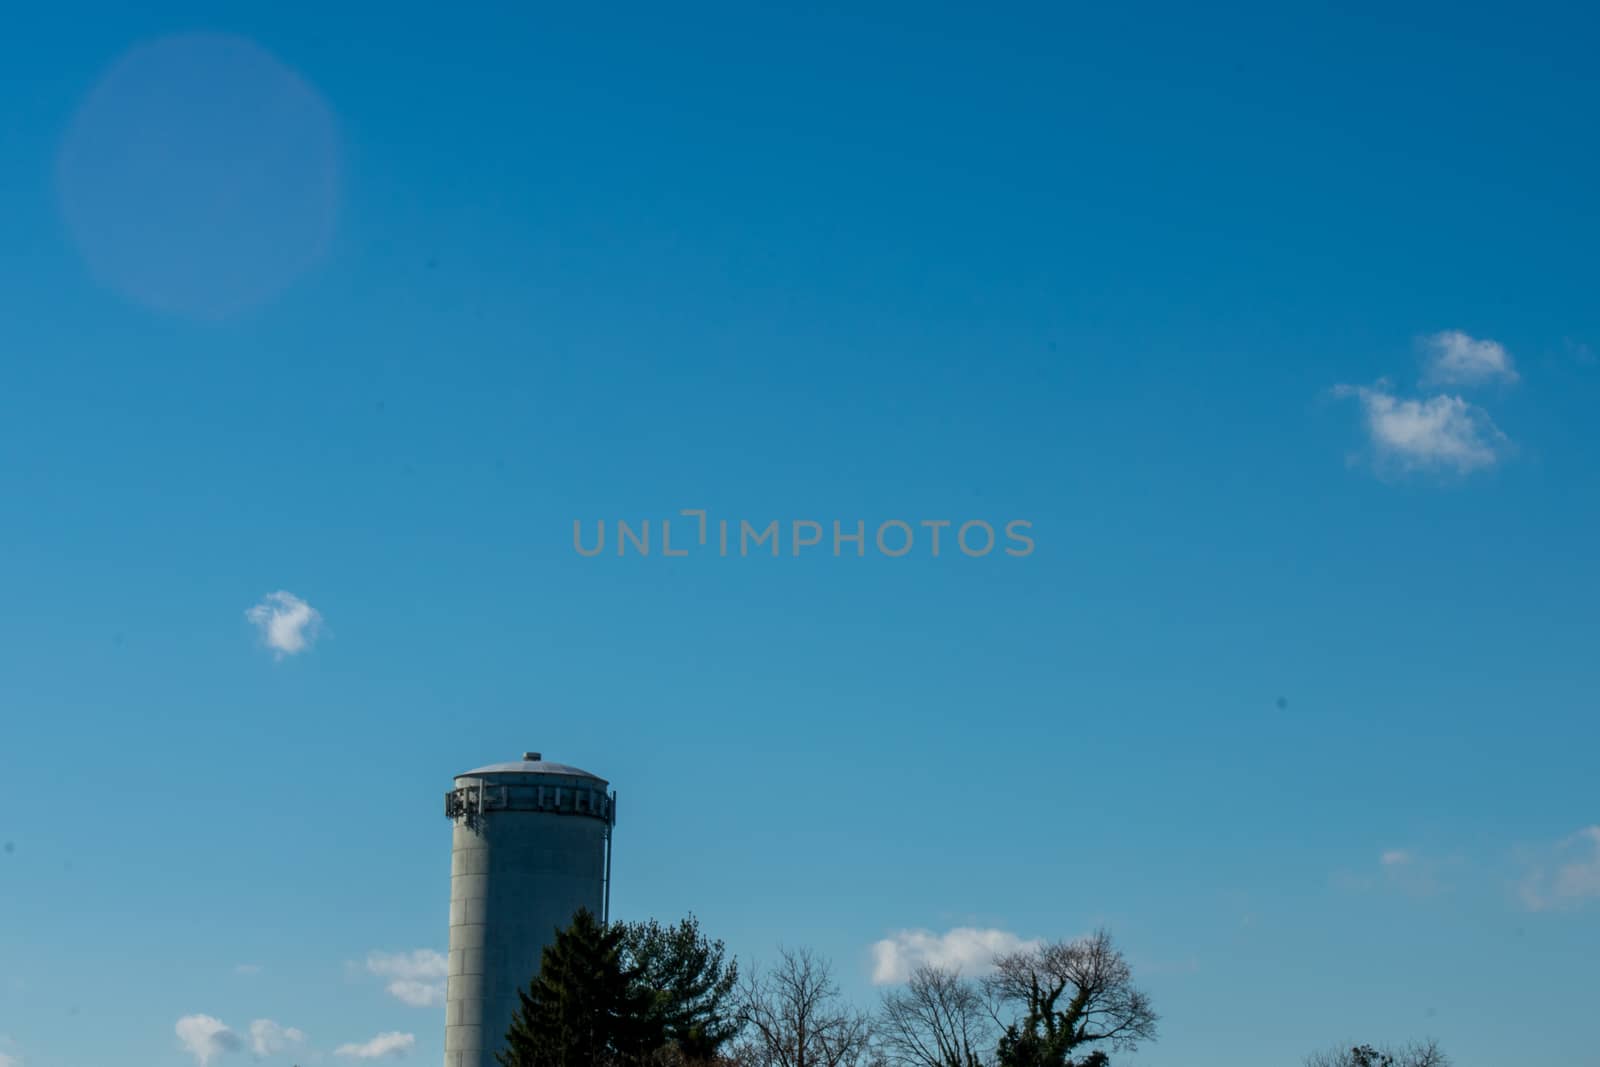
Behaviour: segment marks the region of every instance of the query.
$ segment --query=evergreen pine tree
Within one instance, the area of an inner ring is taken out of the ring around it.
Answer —
[[[571,927],[558,931],[553,942],[544,949],[539,973],[525,990],[519,991],[520,1004],[506,1036],[506,1048],[496,1055],[501,1067],[638,1067],[662,1045],[661,1023],[653,1009],[653,997],[625,964],[621,948],[624,933],[620,927],[606,928],[586,909],[576,913]]]
[[[654,998],[654,1007],[667,1043],[676,1050],[678,1061],[690,1063],[712,1062],[740,1028],[732,1002],[738,978],[737,962],[726,960],[724,943],[706,938],[693,914],[669,927],[654,920],[623,924],[623,948],[625,959]]]

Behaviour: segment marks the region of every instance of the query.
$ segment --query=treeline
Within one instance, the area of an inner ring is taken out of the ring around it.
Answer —
[[[707,939],[693,915],[672,926],[649,922],[603,924],[585,910],[545,948],[539,973],[520,994],[520,1004],[497,1059],[503,1067],[1110,1067],[1112,1054],[1128,1053],[1155,1039],[1158,1017],[1108,932],[998,955],[980,979],[950,968],[922,965],[868,1013],[842,996],[827,960],[807,950],[782,950],[772,968],[742,971],[720,940]],[[1303,1067],[1450,1067],[1438,1045],[1428,1043],[1392,1049],[1363,1045],[1308,1056]]]

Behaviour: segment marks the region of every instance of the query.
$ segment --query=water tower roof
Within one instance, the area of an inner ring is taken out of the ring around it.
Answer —
[[[588,778],[606,785],[606,780],[588,771],[566,764],[545,760],[539,752],[524,753],[523,760],[491,764],[458,774],[457,778],[512,774],[536,776],[555,776]]]

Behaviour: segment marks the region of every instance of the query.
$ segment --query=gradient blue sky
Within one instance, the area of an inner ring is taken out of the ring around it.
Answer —
[[[336,1052],[386,1034],[412,1035],[410,1062],[439,1062],[444,1010],[402,1002],[370,955],[443,949],[450,868],[441,797],[453,773],[533,748],[609,777],[621,793],[615,912],[672,918],[692,909],[746,961],[803,943],[831,956],[850,996],[874,999],[875,944],[958,946],[962,927],[1023,939],[1113,928],[1164,1017],[1161,1040],[1125,1061],[1138,1067],[1282,1067],[1331,1042],[1437,1036],[1463,1067],[1594,1067],[1600,886],[1595,780],[1600,490],[1596,19],[1575,5],[1283,7],[720,5],[450,11],[437,5],[70,3],[8,11],[0,160],[0,1065],[192,1064],[174,1028],[194,1014],[222,1020],[245,1046],[210,1062],[248,1063],[253,1019],[304,1032],[292,1062],[363,1062]],[[571,523],[669,518],[684,507],[753,520],[1028,519],[1038,547],[1030,557],[579,558]],[[304,651],[275,656],[244,613],[279,589],[312,605],[324,626]],[[1443,372],[1428,339],[1448,330],[1471,367]]]

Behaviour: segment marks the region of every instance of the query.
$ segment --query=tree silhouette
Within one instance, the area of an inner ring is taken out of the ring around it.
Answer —
[[[996,1005],[1016,1005],[1022,1013],[1004,1028],[995,1054],[998,1067],[1105,1067],[1110,1057],[1103,1049],[1130,1050],[1155,1037],[1157,1017],[1146,994],[1134,987],[1130,966],[1104,930],[1091,936],[1068,942],[1047,943],[1036,948],[996,957],[994,973],[985,979],[985,987]]]
[[[624,932],[620,926],[605,927],[585,908],[543,951],[540,970],[527,989],[519,991],[519,1005],[506,1036],[506,1048],[495,1057],[502,1067],[629,1067],[644,1063],[663,1042],[662,1026],[651,995],[625,963],[622,947]]]
[[[626,965],[653,997],[653,1008],[667,1043],[674,1048],[681,1060],[696,1063],[712,1060],[737,1033],[740,1025],[731,1001],[739,977],[736,961],[725,961],[724,943],[707,939],[692,914],[671,927],[653,921],[622,924],[622,948]]]
[[[1374,1046],[1367,1044],[1315,1054],[1305,1060],[1305,1067],[1449,1067],[1449,1060],[1437,1043],[1430,1040],[1395,1048]]]

